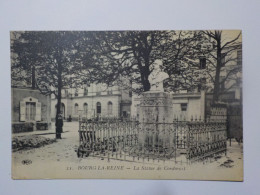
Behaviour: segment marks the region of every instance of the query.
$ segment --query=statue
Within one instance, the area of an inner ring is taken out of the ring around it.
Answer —
[[[163,83],[164,80],[170,77],[169,76],[167,73],[161,71],[159,65],[155,65],[155,67],[152,73],[150,74],[148,79],[151,85],[150,91],[157,91],[164,92]]]

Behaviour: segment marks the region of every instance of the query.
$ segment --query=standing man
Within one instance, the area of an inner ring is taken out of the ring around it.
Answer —
[[[63,119],[62,114],[58,114],[57,119],[55,124],[56,128],[56,139],[61,139],[61,134],[63,131]]]

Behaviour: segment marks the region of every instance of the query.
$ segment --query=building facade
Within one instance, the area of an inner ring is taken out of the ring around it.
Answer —
[[[125,118],[130,117],[131,105],[131,100],[132,96],[130,92],[118,86],[108,87],[103,84],[92,84],[90,85],[85,85],[78,89],[69,88],[65,88],[62,90],[61,111],[64,119],[66,120],[71,118],[73,120],[78,120],[79,117],[83,117],[88,119],[92,119],[97,117],[106,118],[118,118],[123,117]],[[51,116],[53,120],[56,115],[56,110],[57,100],[52,96],[52,110]]]
[[[50,128],[51,126],[51,100],[50,96],[46,96],[42,94],[37,90],[31,88],[21,87],[12,87],[12,116],[13,132],[20,132],[27,131],[25,126],[29,124],[30,128],[33,128],[29,131],[34,130],[46,130]]]

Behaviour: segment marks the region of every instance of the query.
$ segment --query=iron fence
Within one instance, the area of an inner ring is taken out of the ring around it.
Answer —
[[[79,121],[79,147],[77,151],[78,158],[91,155],[102,158],[113,159],[119,159],[129,161],[145,160],[149,161],[171,160],[185,162],[202,159],[220,152],[226,152],[226,139],[227,135],[226,130],[226,120],[213,120],[203,121],[199,120],[189,121],[179,121],[176,119],[171,123],[164,122],[160,123],[142,123],[135,121],[122,121],[116,120],[108,121]]]
[[[227,133],[226,122],[224,121],[214,122],[216,121],[209,121],[207,122],[190,122],[188,125],[189,127],[187,143],[188,143],[187,152],[187,158],[190,159],[199,159],[216,154],[217,153],[226,152],[226,145]]]

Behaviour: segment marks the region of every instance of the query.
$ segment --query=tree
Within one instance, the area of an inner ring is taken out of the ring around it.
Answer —
[[[165,84],[166,89],[169,91],[174,91],[185,90],[192,91],[200,85],[201,79],[200,81],[201,73],[198,69],[199,65],[197,61],[201,53],[200,51],[201,43],[206,39],[200,31],[175,31],[171,41],[169,41],[163,51],[163,63],[162,70],[169,74],[169,78]]]
[[[27,32],[13,32],[13,37],[11,49],[12,51],[12,78],[15,81],[21,82],[25,80],[28,82],[28,78],[32,78],[31,81],[32,87],[37,88],[42,94],[47,95],[53,94],[57,100],[56,123],[61,110],[61,91],[64,86],[75,86],[79,83],[79,79],[76,77],[81,57],[84,51],[80,51],[81,47],[81,42],[84,38],[85,35],[80,32],[58,31],[54,31],[50,32],[46,31],[29,31]],[[56,124],[56,138],[60,138],[61,129]],[[14,77],[16,72],[21,72],[18,76]]]
[[[202,31],[206,36],[208,40],[212,47],[201,51],[206,56],[207,56],[206,60],[210,65],[207,71],[209,77],[214,84],[213,91],[213,103],[219,101],[220,92],[224,92],[220,86],[225,84],[228,80],[233,79],[239,79],[239,76],[237,76],[237,73],[241,72],[242,66],[238,64],[238,57],[233,53],[240,49],[241,49],[241,40],[240,42],[241,31],[234,37],[228,39],[228,41],[224,35],[223,31]],[[226,75],[222,76],[220,72],[225,69]],[[228,89],[234,86],[232,85]]]
[[[134,92],[138,93],[145,91],[149,91],[151,87],[149,80],[149,76],[153,72],[155,68],[159,66],[161,70],[169,74],[170,78],[167,87],[172,89],[176,88],[173,75],[178,75],[181,71],[181,75],[185,75],[185,67],[183,66],[184,62],[188,62],[189,66],[193,63],[191,59],[195,57],[193,50],[197,45],[198,41],[201,36],[201,33],[196,31],[112,31],[108,32],[96,32],[94,37],[97,49],[95,54],[98,56],[99,62],[96,67],[93,67],[91,74],[96,80],[96,82],[101,82],[109,84],[120,81],[122,85],[122,78],[127,78],[134,87]],[[189,83],[186,80],[194,78],[191,76],[183,82]]]
[[[135,91],[139,92],[142,91],[148,91],[151,86],[148,78],[153,69],[157,59],[160,59],[160,47],[162,47],[161,41],[163,37],[168,35],[164,32],[152,31],[118,31],[116,32],[98,32],[96,35],[96,41],[98,44],[101,52],[99,56],[102,56],[103,62],[96,70],[97,70],[100,76],[100,81],[104,81],[109,84],[114,81],[118,81],[123,78],[126,77],[130,78],[131,82],[136,85]]]
[[[32,45],[32,43],[26,42],[21,36],[21,35],[25,36],[25,33],[29,33],[27,32],[13,31],[15,32],[11,32],[11,58],[12,62],[11,71],[12,85],[15,86],[25,86],[23,85],[32,87],[32,89],[36,89],[36,85],[35,78],[36,80],[35,69],[35,63],[37,56],[36,54],[35,56],[35,50]]]

